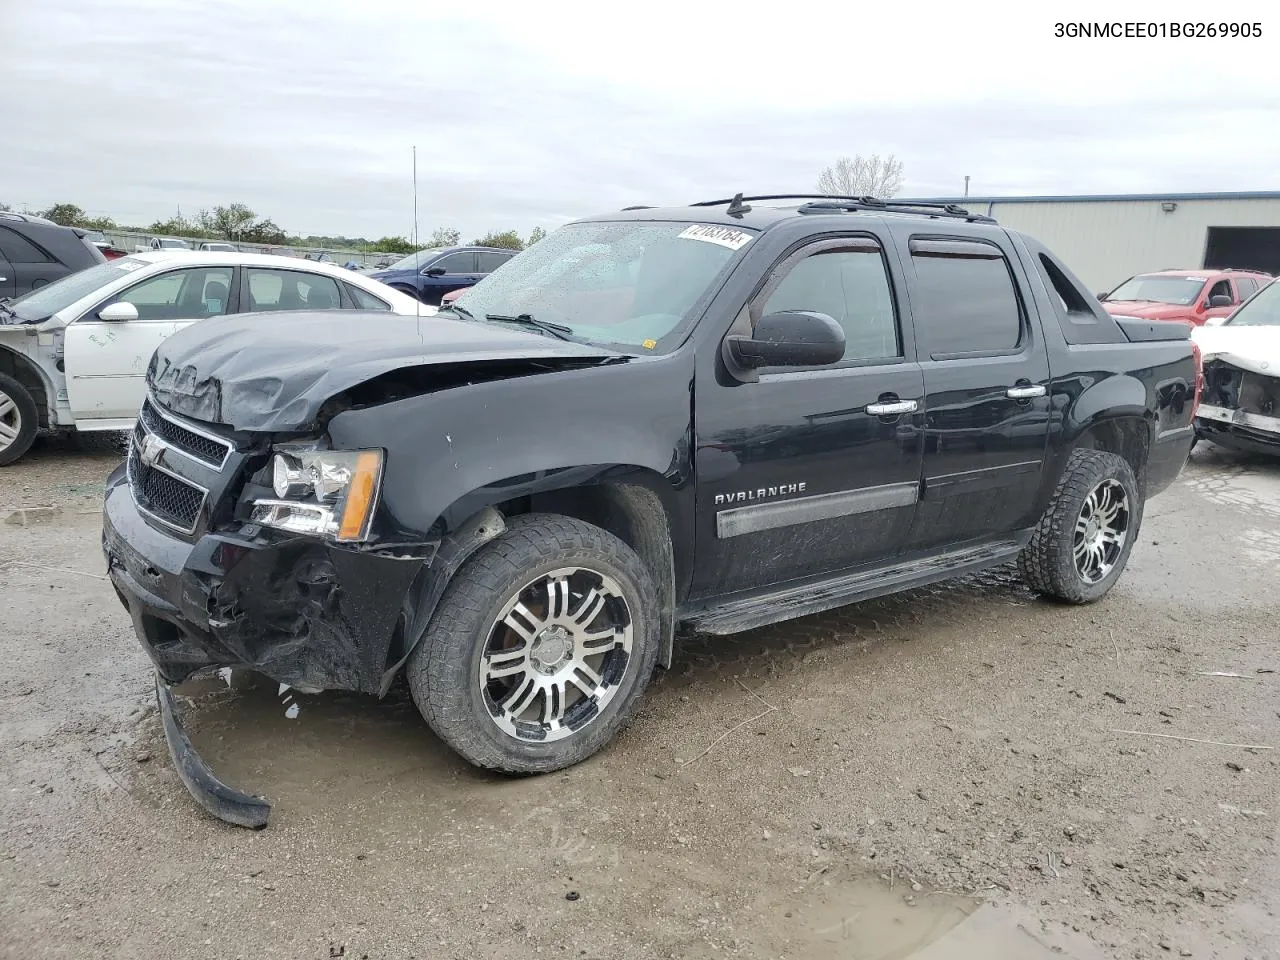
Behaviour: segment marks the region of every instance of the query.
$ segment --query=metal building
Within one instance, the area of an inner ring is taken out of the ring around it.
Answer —
[[[992,215],[1004,226],[1029,233],[1049,247],[1095,292],[1108,291],[1135,273],[1166,269],[1221,267],[1259,269],[1280,276],[1280,191],[1167,194],[940,198],[974,212]]]

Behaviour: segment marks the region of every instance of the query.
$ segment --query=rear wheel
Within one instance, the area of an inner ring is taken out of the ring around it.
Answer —
[[[13,463],[26,453],[34,440],[39,424],[39,414],[34,400],[28,390],[17,380],[7,374],[0,374],[0,467]]]
[[[1063,602],[1081,604],[1098,600],[1110,590],[1125,567],[1141,524],[1142,504],[1132,470],[1126,460],[1112,453],[1093,450],[1075,450],[1071,455],[1053,497],[1032,538],[1019,557],[1019,568],[1025,580],[1037,592]]]
[[[644,562],[625,544],[599,527],[555,514],[521,518],[467,561],[444,593],[426,634],[410,660],[406,674],[416,703],[433,730],[452,748],[476,766],[520,774],[550,772],[580,762],[599,750],[625,725],[654,668],[659,646],[657,592]]]

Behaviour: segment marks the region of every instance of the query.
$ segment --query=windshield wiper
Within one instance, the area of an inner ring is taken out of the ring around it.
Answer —
[[[572,328],[568,326],[538,319],[528,313],[522,313],[517,315],[485,314],[485,319],[490,321],[514,323],[532,327],[565,341],[576,342],[576,338],[572,337]]]
[[[474,320],[475,318],[473,314],[464,306],[455,303],[439,309],[454,312],[468,320]]]

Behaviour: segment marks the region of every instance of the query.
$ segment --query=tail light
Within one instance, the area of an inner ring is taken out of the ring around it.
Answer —
[[[1201,401],[1204,384],[1204,369],[1201,349],[1196,341],[1192,339],[1191,344],[1196,371],[1195,378],[1194,397],[1192,407],[1192,423],[1196,417]]]

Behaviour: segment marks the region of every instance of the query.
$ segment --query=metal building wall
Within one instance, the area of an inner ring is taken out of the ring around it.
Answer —
[[[1049,247],[1094,291],[1108,290],[1135,273],[1170,268],[1198,268],[1203,266],[1209,227],[1244,226],[1280,227],[1280,197],[1237,199],[1171,199],[1177,209],[1165,213],[1160,200],[1043,200],[1023,201],[969,198],[955,200],[974,212],[990,212],[1003,226],[1027,232]]]

